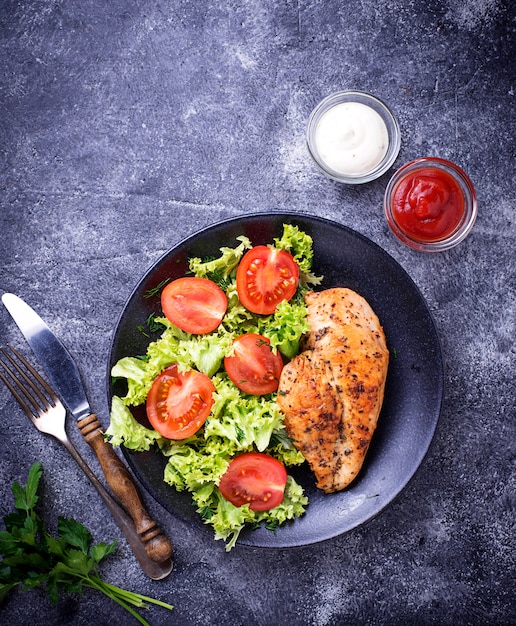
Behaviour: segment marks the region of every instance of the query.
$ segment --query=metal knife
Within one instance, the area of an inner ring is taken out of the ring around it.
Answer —
[[[155,562],[163,562],[170,558],[173,551],[171,543],[145,509],[133,478],[112,447],[105,439],[98,416],[92,413],[76,363],[66,348],[34,310],[15,294],[5,293],[2,297],[2,301],[32,349],[55,389],[62,399],[70,412],[76,419],[81,433],[96,455],[108,484],[115,495],[131,517],[148,556]]]

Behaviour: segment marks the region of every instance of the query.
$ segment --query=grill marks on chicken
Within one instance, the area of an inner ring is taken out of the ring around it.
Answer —
[[[383,401],[388,364],[388,352],[384,333],[377,316],[365,299],[353,291],[345,288],[335,288],[306,295],[310,331],[303,341],[302,352],[283,368],[278,391],[278,404],[283,413],[286,430],[308,462],[317,479],[317,487],[328,493],[342,490],[352,482],[360,471],[376,426]]]

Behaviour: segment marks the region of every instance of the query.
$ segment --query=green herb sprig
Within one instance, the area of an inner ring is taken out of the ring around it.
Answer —
[[[98,563],[116,550],[117,541],[107,544],[103,542],[92,545],[92,534],[76,520],[63,517],[58,517],[58,537],[51,535],[46,528],[44,522],[35,511],[35,506],[39,499],[37,493],[42,473],[41,463],[37,462],[30,468],[25,488],[14,482],[12,488],[16,511],[4,517],[5,530],[0,532],[0,603],[15,587],[25,591],[43,584],[53,606],[57,603],[59,592],[82,593],[84,587],[96,589],[115,601],[145,626],[150,624],[132,607],[149,608],[149,603],[171,610],[171,605],[143,595],[125,590],[102,580],[98,571]]]
[[[151,288],[145,292],[144,297],[145,298],[147,299],[156,296],[158,296],[165,285],[171,280],[170,278],[166,278],[166,279],[162,281],[157,285],[155,287]]]

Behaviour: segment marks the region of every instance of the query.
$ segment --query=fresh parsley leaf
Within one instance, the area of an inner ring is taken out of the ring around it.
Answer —
[[[103,542],[98,543],[90,548],[90,553],[93,559],[98,563],[107,556],[115,551],[118,544],[116,540],[113,543],[107,544]]]
[[[151,603],[171,610],[172,606],[159,600],[128,591],[105,582],[98,573],[98,563],[116,550],[116,542],[108,544],[101,542],[92,546],[92,535],[85,526],[73,519],[58,517],[58,537],[51,536],[33,507],[38,501],[37,491],[42,474],[41,464],[37,461],[30,469],[25,488],[14,482],[12,486],[16,511],[4,517],[5,530],[0,532],[0,602],[12,591],[17,588],[28,590],[44,584],[51,604],[57,604],[61,590],[68,593],[81,593],[85,587],[98,590],[119,604],[145,626],[150,626],[132,607],[146,608]]]
[[[15,508],[29,512],[34,507],[38,500],[37,491],[42,473],[41,464],[37,462],[30,468],[27,483],[25,489],[20,486],[17,482],[14,482],[12,486],[12,490],[15,500]]]
[[[14,589],[19,583],[17,582],[13,582],[15,583],[0,583],[0,603],[6,598],[10,591]]]
[[[58,517],[58,531],[61,538],[67,541],[70,546],[74,546],[81,549],[86,555],[88,552],[89,546],[92,540],[92,537],[88,530],[81,524],[75,520],[62,517]]]

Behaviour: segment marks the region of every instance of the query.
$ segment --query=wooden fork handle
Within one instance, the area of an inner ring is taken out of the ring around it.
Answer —
[[[100,464],[107,482],[113,492],[133,520],[137,531],[145,547],[147,554],[153,561],[161,562],[171,557],[173,550],[171,543],[147,512],[145,508],[133,479],[127,468],[116,454],[113,448],[105,439],[100,422],[95,414],[91,414],[78,422],[78,426],[85,440],[93,450]]]

